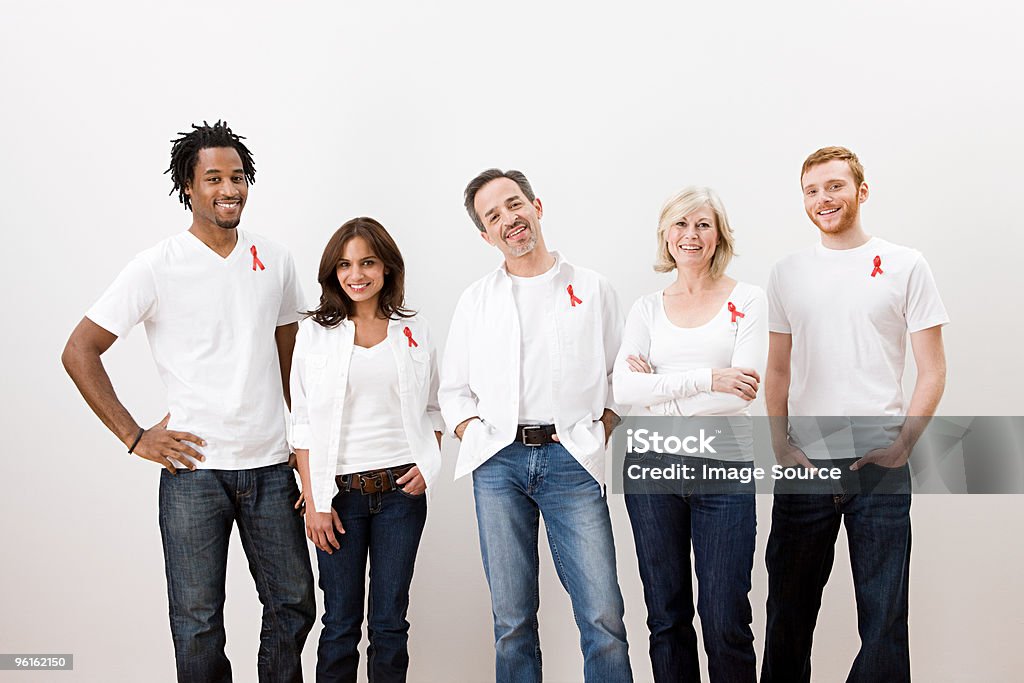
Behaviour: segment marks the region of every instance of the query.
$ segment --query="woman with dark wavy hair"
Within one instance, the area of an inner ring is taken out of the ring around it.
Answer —
[[[368,678],[376,682],[405,681],[409,662],[407,609],[415,559],[426,516],[426,497],[440,470],[440,439],[443,428],[436,396],[438,382],[435,357],[426,324],[404,305],[404,258],[386,229],[373,218],[359,217],[346,222],[328,241],[321,260],[318,278],[322,291],[319,304],[299,326],[291,371],[292,440],[302,481],[307,535],[315,545],[325,606],[317,660],[317,681],[356,681],[368,560],[370,560]]]

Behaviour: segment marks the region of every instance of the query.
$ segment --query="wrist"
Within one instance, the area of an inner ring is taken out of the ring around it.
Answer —
[[[476,419],[480,419],[475,416],[467,419],[463,421],[457,425],[454,431],[456,437],[461,441],[466,430],[471,422]]]
[[[146,430],[137,424],[133,424],[132,426],[125,429],[119,430],[116,434],[117,437],[123,444],[127,448],[131,447],[136,438],[139,434],[140,430],[144,431]]]
[[[145,432],[145,428],[139,427],[136,432],[134,436],[130,442],[126,444],[128,453],[131,454],[135,451]]]

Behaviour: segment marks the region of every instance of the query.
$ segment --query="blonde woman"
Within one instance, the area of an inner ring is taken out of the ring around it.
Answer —
[[[725,274],[734,251],[732,231],[721,199],[709,188],[688,187],[670,198],[662,208],[657,235],[657,271],[677,274],[672,285],[637,300],[628,316],[612,379],[616,401],[636,407],[641,414],[684,416],[749,415],[748,406],[756,398],[767,357],[768,336],[765,293],[759,287],[739,282]],[[739,487],[731,493],[710,493],[668,481],[645,482],[643,490],[627,490],[625,499],[633,530],[647,607],[651,655],[655,681],[700,681],[691,576],[695,569],[698,582],[698,604],[711,681],[755,682],[755,665],[749,593],[756,529],[755,504],[752,487]],[[690,464],[690,457],[659,453],[645,455],[661,464]],[[691,545],[695,564],[691,569]]]

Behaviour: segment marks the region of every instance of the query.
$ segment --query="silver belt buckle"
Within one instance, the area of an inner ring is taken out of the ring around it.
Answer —
[[[542,445],[542,441],[545,435],[543,427],[539,426],[532,426],[530,427],[524,427],[522,433],[521,444],[528,446],[537,446]],[[531,442],[531,438],[536,438],[537,442]],[[538,434],[538,436],[533,436],[534,434]]]

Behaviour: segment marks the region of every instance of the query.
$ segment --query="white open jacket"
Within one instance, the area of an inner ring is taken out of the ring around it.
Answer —
[[[308,449],[313,502],[317,512],[330,512],[332,499],[338,492],[335,480],[338,460],[341,451],[340,432],[348,386],[348,375],[355,334],[355,325],[347,320],[332,328],[326,328],[308,318],[300,323],[294,351],[290,379],[291,403],[290,441],[294,449]],[[389,321],[386,341],[394,355],[399,382],[400,405],[394,408],[400,411],[413,460],[423,474],[429,495],[441,469],[440,451],[434,433],[445,431],[437,399],[438,377],[435,352],[430,341],[428,328],[422,320],[413,317]]]

